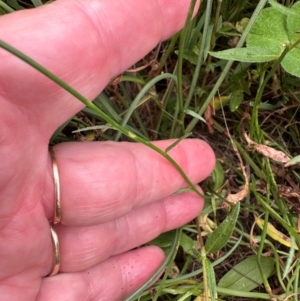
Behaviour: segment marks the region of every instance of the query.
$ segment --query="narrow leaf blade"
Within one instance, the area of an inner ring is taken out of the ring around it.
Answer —
[[[202,260],[204,275],[205,278],[206,276],[207,290],[209,294],[210,295],[205,297],[209,298],[212,301],[216,301],[217,292],[216,287],[216,279],[213,267],[211,263],[206,256]]]
[[[44,3],[40,0],[31,0],[31,1],[34,5],[36,7],[44,5],[42,4]]]
[[[260,63],[278,59],[280,55],[281,51],[279,47],[278,46],[278,51],[276,52],[267,48],[257,47],[248,47],[244,48],[240,48],[228,49],[223,51],[213,52],[209,52],[212,56],[220,59],[229,60],[252,63]]]
[[[205,119],[200,115],[195,112],[191,110],[187,109],[185,112],[186,114],[191,116],[201,121],[206,123]]]
[[[300,164],[300,155],[297,156],[288,161],[284,166],[284,167],[288,167],[292,166],[296,164]]]

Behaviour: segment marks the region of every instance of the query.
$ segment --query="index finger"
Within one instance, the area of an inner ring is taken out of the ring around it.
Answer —
[[[117,218],[140,206],[160,200],[174,193],[179,189],[187,186],[186,182],[170,162],[156,152],[142,144],[125,142],[120,143],[110,142],[88,142],[84,143],[63,143],[56,146],[55,151],[60,176],[62,223],[66,225],[89,225],[101,223]],[[214,151],[204,141],[196,139],[186,139],[169,151],[170,156],[178,163],[193,183],[198,183],[207,177],[211,172],[215,163]],[[49,219],[53,216],[54,204],[54,193],[45,202]],[[175,141],[170,140],[154,142],[159,148],[164,149]],[[54,191],[52,171],[49,167],[48,186],[48,191]]]

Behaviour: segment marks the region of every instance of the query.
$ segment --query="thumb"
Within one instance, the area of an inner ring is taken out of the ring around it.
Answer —
[[[119,74],[140,59],[160,42],[169,37],[183,27],[191,0],[176,1],[170,0],[146,0],[142,1],[130,0],[103,1],[95,0],[86,1],[74,0],[60,0],[38,8],[9,14],[0,18],[0,38],[25,53],[60,77],[87,98],[92,99],[98,95],[112,77]],[[81,103],[35,70],[3,50],[0,50],[0,91],[6,91],[5,97],[22,107],[28,109],[29,114],[34,114],[33,122],[39,123],[39,129],[45,133],[54,130],[83,107]],[[20,83],[16,86],[11,87],[15,82]]]

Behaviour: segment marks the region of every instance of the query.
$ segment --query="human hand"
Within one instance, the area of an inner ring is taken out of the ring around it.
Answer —
[[[160,248],[150,247],[130,250],[152,239],[161,233],[175,228],[189,221],[197,215],[204,202],[193,192],[172,195],[179,189],[187,185],[172,165],[161,156],[143,145],[134,143],[95,142],[91,143],[61,143],[54,148],[59,171],[61,190],[62,222],[54,227],[59,237],[61,258],[60,273],[53,277],[47,277],[53,264],[53,250],[49,226],[54,214],[54,189],[52,164],[48,149],[49,138],[59,126],[83,107],[80,102],[32,68],[3,50],[0,50],[0,159],[0,300],[48,301],[53,300],[121,300],[129,295],[151,276],[165,258]],[[137,1],[131,0],[124,1],[94,0],[84,2],[73,0],[61,0],[37,9],[18,12],[0,17],[0,38],[30,56],[71,85],[86,97],[92,99],[101,91],[112,77],[125,70],[159,43],[183,27],[190,1],[152,0]],[[209,146],[200,140],[185,140],[170,151],[170,155],[176,160],[193,182],[197,183],[207,177],[214,165],[214,155]],[[154,142],[164,150],[172,141]]]

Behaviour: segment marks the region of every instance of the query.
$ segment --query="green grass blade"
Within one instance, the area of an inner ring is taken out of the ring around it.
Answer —
[[[191,21],[193,12],[197,1],[196,0],[192,0],[190,6],[188,14],[185,25],[182,31],[180,38],[178,57],[178,66],[177,70],[178,86],[178,104],[179,114],[181,118],[181,121],[183,121],[184,115],[183,92],[183,80],[182,82],[183,70],[182,68],[183,64],[183,58],[184,50],[187,44],[188,38],[189,29],[189,25]],[[183,123],[178,124],[181,128],[182,132],[181,134],[183,134],[184,129],[183,127]]]
[[[167,147],[165,151],[166,153],[168,152],[178,144],[184,139],[189,137],[192,133],[188,133],[178,139],[168,147]]]
[[[31,1],[35,7],[42,6],[43,4],[44,3],[40,0],[31,0]]]
[[[205,17],[203,33],[202,40],[198,57],[191,85],[184,108],[186,110],[189,106],[195,91],[196,87],[197,86],[200,73],[200,69],[204,60],[206,43],[207,39],[207,35],[210,24],[210,20],[212,11],[212,6],[213,0],[208,0],[207,3],[205,13]]]
[[[124,117],[121,123],[122,128],[123,127],[126,126],[127,123],[133,112],[136,108],[142,99],[149,90],[154,85],[158,82],[164,79],[168,79],[169,78],[177,82],[177,79],[175,75],[168,73],[164,73],[166,74],[162,74],[154,78],[145,85],[135,98],[131,104]],[[121,133],[118,133],[116,136],[115,140],[117,141],[120,139]]]
[[[0,9],[4,10],[3,11],[7,13],[11,13],[14,12],[14,9],[13,9],[8,5],[1,0],[0,1]]]

